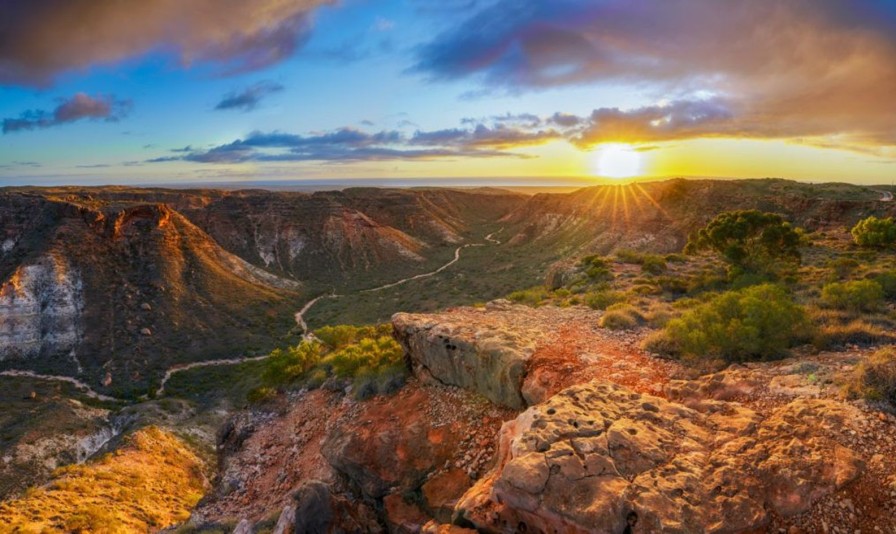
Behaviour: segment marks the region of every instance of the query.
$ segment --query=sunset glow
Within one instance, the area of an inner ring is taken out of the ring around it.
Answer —
[[[612,178],[629,178],[638,176],[641,172],[642,166],[642,156],[630,145],[613,143],[602,146],[594,152],[595,175]]]
[[[715,176],[735,178],[773,176],[815,181],[892,182],[896,160],[896,105],[896,4],[882,0],[749,2],[741,10],[708,0],[657,1],[513,0],[446,1],[433,8],[406,1],[354,2],[256,0],[252,2],[193,0],[188,11],[175,2],[91,2],[90,9],[80,9],[81,2],[47,0],[39,10],[20,0],[0,24],[6,38],[0,45],[0,184],[210,182],[300,180],[465,178],[467,183],[510,178]]]

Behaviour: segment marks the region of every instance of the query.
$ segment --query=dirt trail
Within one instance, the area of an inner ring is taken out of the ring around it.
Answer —
[[[0,376],[15,377],[24,377],[43,380],[65,382],[73,385],[84,392],[88,397],[103,401],[116,401],[118,399],[98,393],[85,383],[72,377],[52,375],[43,375],[29,371],[15,370],[0,371]]]
[[[503,228],[487,235],[484,239],[488,243],[470,243],[462,245],[456,248],[453,259],[435,270],[427,273],[423,273],[380,286],[359,291],[359,293],[370,293],[392,288],[406,283],[412,281],[432,277],[442,272],[456,263],[460,260],[462,250],[471,247],[478,247],[487,246],[487,244],[500,245],[501,241],[493,237],[504,229]],[[333,294],[319,296],[305,304],[303,308],[295,314],[296,325],[301,329],[303,338],[308,338],[308,328],[304,316],[317,302],[324,298],[339,298],[346,295]]]
[[[185,371],[198,368],[231,365],[236,365],[249,362],[261,361],[267,359],[270,355],[238,358],[222,360],[215,360],[199,362],[195,362],[190,364],[176,366],[167,370],[155,395],[157,398],[164,393],[166,384],[174,374]]]

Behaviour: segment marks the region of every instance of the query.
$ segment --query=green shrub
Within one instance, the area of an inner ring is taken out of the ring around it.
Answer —
[[[839,257],[827,262],[827,267],[832,270],[834,277],[841,280],[847,278],[854,273],[860,264],[855,258]]]
[[[688,261],[685,255],[676,253],[670,253],[665,256],[666,262],[671,263],[684,263]]]
[[[824,286],[821,293],[821,301],[824,306],[831,308],[853,312],[867,312],[879,309],[883,301],[884,293],[880,284],[873,280],[860,280],[856,281],[831,283]]]
[[[682,295],[687,293],[690,285],[689,281],[685,278],[677,276],[662,276],[654,279],[654,282],[660,287],[663,292],[669,293],[675,295]]]
[[[779,215],[755,210],[742,210],[722,213],[711,221],[703,228],[691,235],[684,252],[693,253],[703,250],[712,250],[739,272],[776,272],[786,263],[799,263],[801,257],[799,247],[803,240],[800,232],[795,229]]]
[[[666,261],[662,256],[652,255],[645,255],[642,260],[641,265],[642,272],[655,275],[661,274],[666,271],[667,267]]]
[[[324,348],[318,341],[302,341],[299,345],[282,349],[275,349],[267,360],[265,369],[262,376],[264,383],[272,385],[284,385],[292,383],[301,378],[313,367],[320,363]]]
[[[314,332],[321,341],[305,341],[294,347],[275,350],[267,361],[262,377],[265,387],[254,390],[250,395],[258,401],[264,400],[271,386],[281,386],[300,382],[310,389],[318,388],[332,376],[346,382],[351,381],[356,398],[365,399],[372,395],[390,393],[403,386],[407,375],[403,349],[391,336],[391,325],[383,324],[374,326],[352,326],[342,325],[322,328]]]
[[[878,283],[881,287],[885,298],[890,299],[896,299],[896,270],[891,270],[873,275],[871,279]]]
[[[586,275],[591,282],[607,282],[612,280],[614,276],[610,267],[610,262],[601,256],[597,255],[591,255],[584,258],[579,262]]]
[[[585,295],[584,300],[586,304],[593,309],[599,310],[603,310],[612,305],[625,300],[625,296],[622,292],[606,289],[608,290],[602,290],[590,292]]]
[[[507,296],[513,302],[527,305],[535,307],[540,306],[548,296],[548,291],[543,287],[537,286],[529,289],[516,291]]]
[[[257,404],[263,403],[271,400],[276,397],[277,393],[276,389],[266,386],[260,386],[253,389],[247,394],[247,399],[250,403]]]
[[[621,249],[616,252],[616,256],[619,261],[623,263],[630,264],[641,264],[643,260],[643,254],[637,251],[629,249]]]
[[[893,245],[896,241],[896,225],[892,217],[882,219],[874,216],[871,216],[858,222],[851,230],[854,241],[857,245],[865,247],[874,247],[878,248]]]
[[[649,352],[666,356],[673,356],[681,353],[681,348],[677,342],[664,330],[660,330],[652,333],[646,338],[642,344],[642,348]]]
[[[668,337],[666,343],[677,348],[682,354],[701,358],[719,357],[729,362],[762,359],[778,356],[808,336],[809,326],[805,312],[782,287],[765,284],[740,290],[730,291],[718,295],[708,302],[686,312],[679,318],[669,321],[663,331]]]
[[[326,326],[314,331],[314,335],[331,350],[336,350],[357,342],[364,338],[387,336],[391,334],[392,326],[387,323],[378,325],[358,326],[346,325]]]
[[[880,350],[862,360],[855,368],[851,382],[848,386],[848,390],[852,393],[874,401],[885,401],[896,406],[896,349],[889,347]]]

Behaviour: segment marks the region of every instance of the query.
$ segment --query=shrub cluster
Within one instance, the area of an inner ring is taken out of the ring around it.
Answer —
[[[645,317],[634,307],[625,303],[618,303],[608,307],[605,313],[601,318],[599,326],[613,330],[629,330],[638,326],[645,321]]]
[[[299,384],[312,388],[319,387],[331,378],[351,383],[356,397],[362,399],[378,394],[388,394],[403,386],[407,376],[403,349],[391,336],[391,325],[384,325],[358,327],[345,325],[322,328],[314,332],[316,340],[303,340],[299,345],[273,351],[267,362],[262,378],[264,385],[250,393],[249,400],[261,401],[271,397],[273,387]]]
[[[852,312],[869,312],[878,310],[884,301],[884,291],[880,284],[873,280],[859,280],[846,282],[836,282],[825,285],[822,289],[821,296],[821,302],[826,307]]]
[[[851,230],[854,241],[858,246],[879,248],[890,246],[896,243],[896,223],[892,217],[886,218],[880,218],[871,216],[858,222]]]
[[[810,328],[805,312],[783,288],[769,283],[738,290],[725,292],[669,321],[660,336],[654,336],[649,342],[647,348],[659,352],[676,352],[682,355],[701,358],[719,358],[731,362],[765,359],[778,356],[799,342],[807,339]]]

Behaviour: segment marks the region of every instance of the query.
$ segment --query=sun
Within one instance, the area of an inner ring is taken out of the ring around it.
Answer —
[[[640,175],[642,164],[642,155],[630,145],[619,143],[601,145],[593,154],[593,170],[595,175],[604,177],[617,178],[628,178]]]

